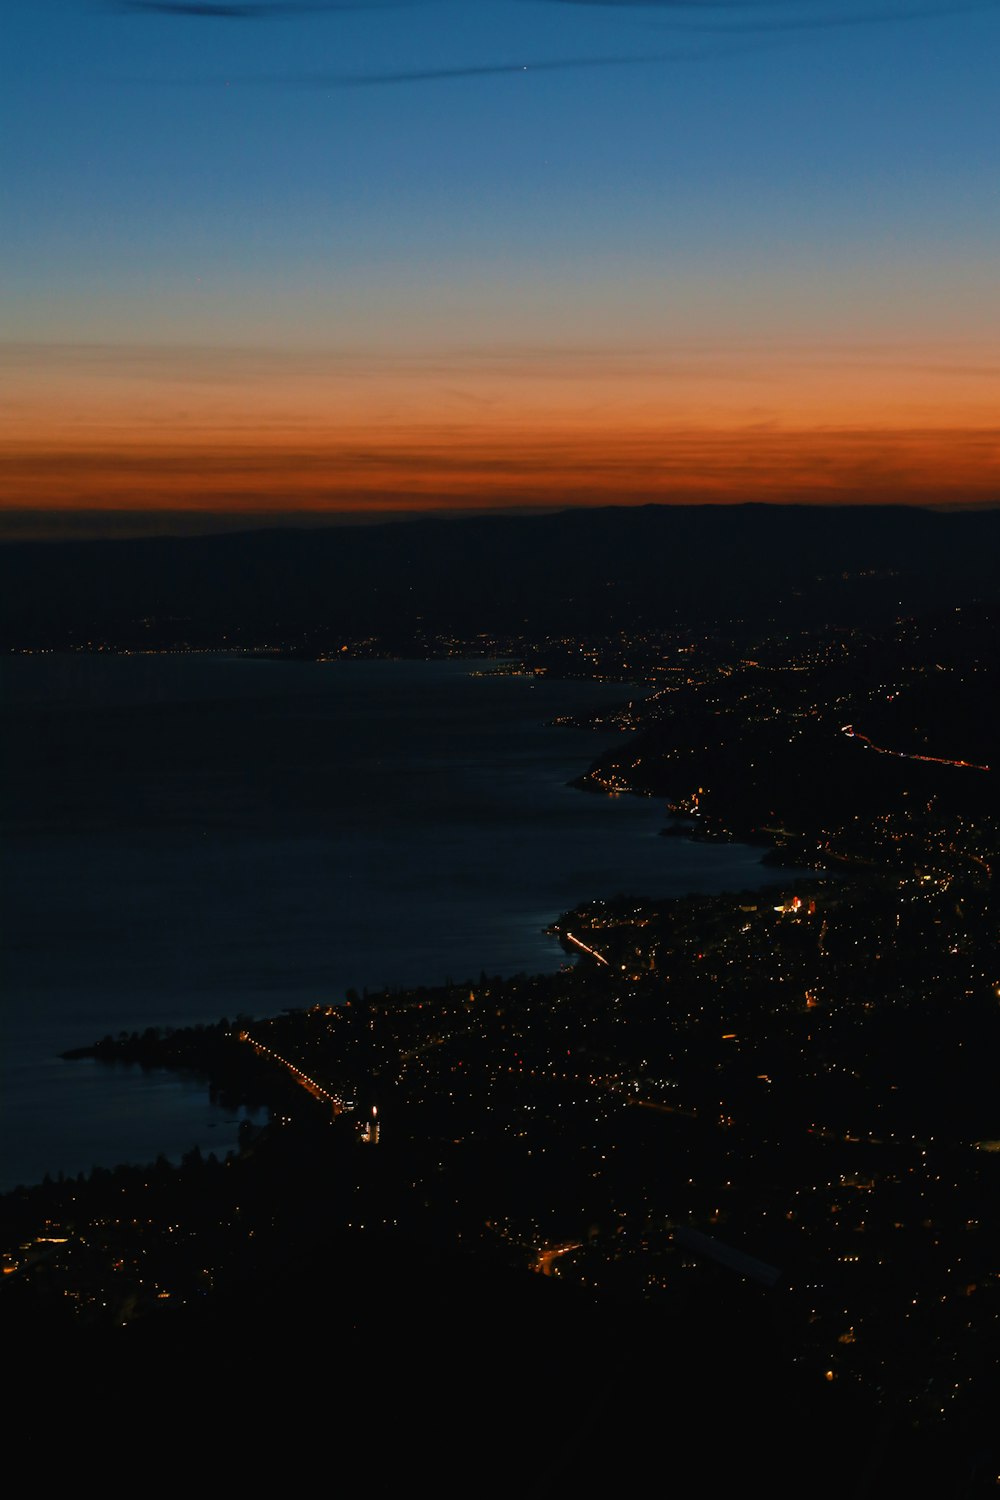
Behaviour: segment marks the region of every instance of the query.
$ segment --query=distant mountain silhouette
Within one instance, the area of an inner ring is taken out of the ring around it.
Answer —
[[[571,510],[551,515],[418,520],[391,525],[274,530],[197,537],[10,543],[0,546],[0,641],[5,647],[84,644],[94,636],[114,644],[302,643],[305,647],[376,635],[388,646],[403,649],[438,634],[583,634],[734,618],[799,626],[874,620],[998,596],[995,560],[1000,553],[1000,510],[944,513],[905,507],[793,507],[744,505],[727,507],[667,506]]]

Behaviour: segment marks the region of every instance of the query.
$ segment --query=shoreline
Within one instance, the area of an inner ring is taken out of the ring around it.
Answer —
[[[537,916],[530,925],[530,936],[528,928],[524,928],[527,946],[539,952],[526,966],[514,958],[497,972],[512,974],[523,971],[541,974],[555,974],[565,960],[557,942],[546,936],[547,931],[567,907],[567,895],[570,902],[586,897],[590,892],[589,881],[573,885],[571,892],[567,892],[563,899],[555,900],[548,906],[539,906]],[[275,993],[273,1001],[269,1002],[269,991],[261,990],[244,996],[243,1009],[248,998],[255,1013],[268,1014],[290,1004],[296,1007],[310,1004],[310,996],[290,992],[285,997]],[[554,715],[549,709],[536,716],[539,741],[549,745],[549,752],[542,758],[546,766],[553,761],[552,747],[556,748],[558,758],[565,767],[571,753],[567,743],[563,754],[563,742],[556,736],[549,733],[550,729],[562,726],[552,722]],[[41,1089],[60,1089],[61,1085],[53,1070],[53,1065],[57,1060],[47,1051],[38,1051],[36,1063],[31,1062],[32,1053],[25,1052],[25,1065],[32,1071],[39,1071]],[[484,957],[487,969],[494,970],[495,964],[487,954],[467,961],[451,960],[444,950],[434,965],[436,972],[425,970],[424,975],[433,980],[442,978],[448,967],[468,967],[478,972]],[[138,1119],[142,1101],[134,1095],[143,1088],[145,1080],[140,1078],[131,1080],[122,1077],[122,1108],[128,1112],[129,1118]],[[229,994],[221,993],[217,996],[205,996],[210,1002],[217,997],[218,1003],[200,1010],[198,1024],[213,1024],[221,1013],[236,1006],[238,1002]],[[46,1156],[44,1167],[40,1163],[28,1180],[39,1180],[46,1171],[54,1172],[76,1166],[70,1152],[56,1152]],[[123,1014],[123,1008],[120,1004],[117,1008],[123,1025],[131,1032],[137,1024],[142,1029],[151,1019],[159,1024],[163,1007],[158,1004],[154,1007],[144,1006],[135,1012],[135,1022]],[[93,1037],[110,1028],[114,1029],[119,1024],[113,1005],[103,1021],[97,1021],[88,1038],[86,1031],[80,1038],[80,1045],[88,1045]],[[190,1134],[190,1139],[200,1139],[205,1146],[221,1127],[217,1121],[207,1122],[203,1120]],[[616,847],[631,847],[629,842],[638,830],[636,817],[632,815],[625,821],[632,826],[633,832],[619,826],[617,834],[612,835]],[[107,1162],[122,1158],[117,1154],[113,1159],[110,1154],[103,1154],[95,1144],[93,1150],[84,1146],[85,1157],[81,1164],[89,1168],[95,1161]],[[57,1092],[49,1108],[57,1130],[60,1111],[74,1107],[68,1103],[60,1103],[60,1096]],[[707,885],[700,885],[696,871],[691,880],[690,889],[717,889],[718,878],[709,878]],[[400,981],[393,979],[393,983],[411,984],[422,977],[420,969],[410,965],[408,975]],[[566,776],[564,772],[557,784],[557,798],[573,786],[572,778]],[[576,830],[574,836],[579,840],[588,820],[573,819],[566,827]],[[384,976],[376,971],[380,965],[374,964],[366,977],[368,983],[374,983],[380,986]],[[599,840],[603,839],[603,821],[599,818],[596,823],[590,820],[594,832]],[[100,671],[102,664],[102,654],[94,654],[86,665],[88,669],[93,665]],[[198,1105],[190,1106],[198,1116],[203,1110],[206,1114],[210,1107],[207,1097]],[[727,883],[738,885],[744,883],[744,873],[738,869]],[[21,1180],[24,1175],[15,1170],[5,1175],[13,1187],[17,1185],[13,1178]],[[178,1095],[175,1104],[182,1112],[190,1107],[182,1095]],[[82,1084],[74,1088],[74,1095],[80,1094],[80,1099],[90,1099],[93,1091],[81,1093]],[[100,1113],[100,1105],[95,1102],[81,1105],[90,1116],[96,1107]],[[557,825],[550,838],[558,844],[563,835]],[[8,1107],[13,1120],[15,1116],[15,1106],[12,1096],[8,1096]],[[419,669],[423,662],[412,661],[404,664],[408,669]],[[525,946],[515,935],[512,944],[504,943],[515,949]],[[542,948],[548,950],[547,960],[540,965],[538,961]],[[75,1050],[75,1045],[71,1039],[68,1046],[59,1046],[59,1052]],[[540,761],[541,787],[549,783]],[[172,1021],[169,1016],[162,1016],[164,1024],[181,1025],[180,1021]],[[566,683],[566,689],[575,696],[576,680],[571,684]],[[649,883],[640,878],[637,883],[637,889],[645,889]],[[124,1151],[124,1159],[135,1159],[136,1152]],[[593,762],[594,748],[588,752],[588,764]],[[585,738],[594,739],[594,731],[588,729]],[[175,1154],[179,1154],[186,1148],[178,1143]],[[651,863],[648,851],[643,857],[646,863]],[[462,670],[459,680],[464,680],[468,672]],[[611,813],[609,828],[617,821]],[[49,1095],[38,1093],[39,1107],[41,1099]],[[459,663],[452,658],[451,665],[457,668]],[[171,1107],[169,1099],[164,1099],[170,1113]],[[670,871],[666,869],[665,873],[669,885]],[[578,684],[586,690],[587,683],[582,681]],[[536,717],[532,709],[532,722],[536,722]],[[567,691],[562,691],[562,698],[567,698]],[[501,700],[505,705],[508,700],[505,695]],[[45,1022],[51,1032],[52,1022]],[[514,722],[522,710],[517,709]],[[29,1107],[34,1111],[37,1107],[32,1103]],[[148,1019],[139,1020],[140,1014]],[[605,684],[605,697],[609,687]],[[448,665],[446,660],[438,664]],[[116,983],[112,975],[112,986]],[[516,698],[519,703],[522,694]],[[185,1020],[183,1024],[192,1024]]]

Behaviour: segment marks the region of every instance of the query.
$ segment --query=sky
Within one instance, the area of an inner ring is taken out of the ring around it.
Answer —
[[[587,504],[755,501],[973,505],[1000,502],[1000,0],[696,0],[355,0],[351,3],[201,3],[197,0],[5,0],[0,116],[3,234],[0,238],[0,536],[102,534]]]

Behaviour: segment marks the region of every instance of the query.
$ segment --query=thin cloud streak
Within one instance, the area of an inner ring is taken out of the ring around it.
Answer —
[[[692,32],[764,34],[900,23],[928,19],[942,19],[997,10],[1000,0],[966,0],[906,8],[859,10],[831,10],[810,14],[808,3],[802,14],[752,15],[779,7],[800,7],[803,0],[710,0],[702,5],[695,0],[540,0],[551,5],[624,12],[645,10],[678,13],[671,21],[672,27]],[[114,9],[120,14],[168,16],[180,19],[233,20],[258,20],[305,17],[326,13],[355,12],[414,7],[434,0],[120,0]],[[749,19],[728,19],[739,12]],[[691,11],[701,11],[701,18],[692,17]]]
[[[740,35],[796,34],[804,31],[845,29],[958,17],[996,11],[1000,0],[964,0],[958,4],[934,4],[915,8],[833,12],[824,15],[804,16],[800,19],[786,17],[743,20],[717,19],[694,20],[673,18],[668,24],[672,30],[701,34]],[[545,0],[549,4],[590,6],[617,4],[617,0]],[[658,6],[663,9],[674,9],[671,0],[622,0],[621,9],[626,5]],[[712,3],[711,9],[726,10],[750,8]],[[677,8],[690,9],[690,5]]]
[[[996,426],[928,430],[894,427],[781,429],[662,427],[594,433],[586,439],[577,430],[499,437],[485,428],[446,425],[422,431],[407,427],[354,430],[324,441],[292,440],[278,446],[223,441],[99,446],[17,445],[8,452],[0,469],[8,480],[13,509],[228,510],[245,513],[282,508],[327,511],[456,505],[465,508],[685,500],[721,502],[734,499],[901,503],[997,503]]]
[[[412,0],[314,0],[294,0],[290,3],[282,3],[278,0],[246,0],[246,4],[238,0],[203,0],[120,0],[114,8],[118,14],[145,14],[190,19],[254,20],[304,16],[333,12],[355,12],[406,6]]]
[[[702,6],[683,0],[541,0],[546,4],[610,10],[680,12],[667,22],[671,30],[704,39],[700,46],[637,54],[537,59],[521,62],[504,62],[343,73],[332,72],[225,80],[228,87],[236,83],[332,90],[386,87],[545,72],[584,71],[699,62],[751,53],[770,39],[813,31],[871,27],[997,11],[1000,0],[958,0],[958,4],[930,3],[915,9],[829,10],[819,14],[752,15],[784,4],[799,10],[803,0],[710,0]],[[141,0],[120,0],[119,13],[162,15],[183,19],[253,20],[414,7],[433,0]],[[185,83],[216,83],[216,79],[184,79]],[[700,10],[704,19],[694,19],[690,12]],[[739,11],[746,19],[726,19]]]
[[[996,8],[997,0],[960,0],[952,5],[942,0],[940,4],[915,9],[898,7],[890,11],[873,8],[870,13],[856,10],[838,10],[829,6],[805,6],[806,15],[801,20],[778,18],[774,20],[763,15],[744,24],[765,26],[780,25],[796,26],[823,23],[835,24],[840,21],[893,19],[897,20],[918,19],[930,14],[946,16]],[[638,10],[655,10],[710,13],[714,11],[731,14],[735,12],[749,13],[791,8],[801,4],[801,0],[705,0],[704,4],[695,0],[543,0],[543,3],[619,11]],[[712,24],[711,19],[704,22],[693,20],[690,15],[686,18],[692,27]],[[808,10],[820,10],[821,15],[808,17]]]
[[[322,73],[254,80],[279,85],[332,89],[364,88],[504,75],[583,70],[702,61],[746,51],[745,47],[701,48],[703,49],[618,56],[534,60],[524,63],[489,64],[349,74]]]

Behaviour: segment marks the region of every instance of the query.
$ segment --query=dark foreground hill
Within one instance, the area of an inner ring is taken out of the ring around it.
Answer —
[[[8,1369],[18,1377],[8,1408],[9,1454],[22,1450],[50,1483],[94,1474],[109,1488],[188,1483],[196,1476],[222,1493],[257,1493],[276,1484],[345,1493],[548,1497],[667,1493],[833,1497],[914,1493],[918,1478],[945,1493],[968,1493],[968,1468],[935,1441],[889,1425],[847,1393],[798,1378],[784,1355],[772,1312],[745,1288],[720,1284],[681,1317],[663,1318],[630,1304],[596,1304],[545,1278],[485,1268],[458,1256],[363,1237],[311,1248],[265,1276],[230,1285],[226,1295],[118,1330],[43,1337],[36,1323],[8,1343]]]

